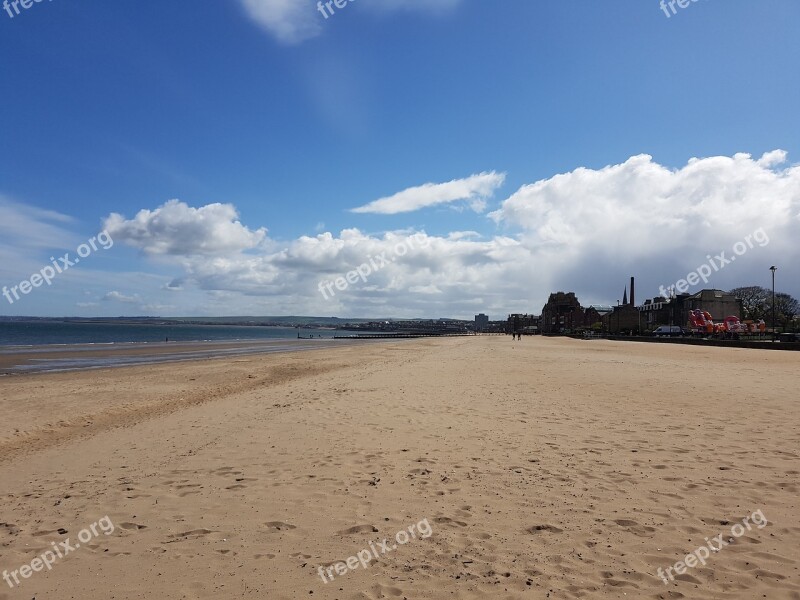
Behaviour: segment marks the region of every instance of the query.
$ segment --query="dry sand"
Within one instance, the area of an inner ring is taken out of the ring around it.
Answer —
[[[800,598],[800,510],[798,506],[800,353],[560,339],[485,337],[404,342],[299,353],[51,375],[0,378],[0,570],[15,571],[51,547],[108,515],[116,527],[112,535],[99,535],[12,590],[0,579],[0,600],[23,598],[127,599],[256,598],[262,599],[493,598]],[[752,529],[667,586],[655,575],[730,527],[760,509],[770,524]],[[325,584],[316,569],[341,561],[425,518],[433,531]]]

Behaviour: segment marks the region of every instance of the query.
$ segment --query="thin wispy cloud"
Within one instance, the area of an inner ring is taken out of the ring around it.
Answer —
[[[281,42],[288,44],[297,44],[314,37],[321,32],[321,24],[313,2],[294,0],[239,0],[249,17],[257,24]]]
[[[107,293],[103,298],[104,301],[114,301],[131,304],[135,304],[141,301],[140,297],[137,295],[126,295],[120,292],[115,290]]]
[[[239,0],[245,11],[252,20],[280,42],[287,44],[299,44],[322,33],[324,20],[320,14],[318,0]],[[386,12],[403,10],[437,14],[453,9],[461,4],[462,0],[371,0],[367,7],[373,11]]]
[[[75,224],[75,218],[56,211],[42,209],[15,201],[8,197],[0,194],[0,248],[6,246],[15,247],[23,246],[27,248],[50,248],[71,243],[72,234],[68,231],[67,227]]]
[[[453,180],[445,183],[427,183],[423,185],[409,188],[388,197],[384,197],[357,208],[351,210],[355,213],[367,213],[388,215],[411,212],[432,206],[462,201],[467,201],[472,209],[476,212],[482,212],[485,208],[486,202],[505,181],[505,174],[493,171],[473,175],[464,179]]]

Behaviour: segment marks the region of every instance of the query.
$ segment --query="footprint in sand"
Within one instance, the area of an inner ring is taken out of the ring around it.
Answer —
[[[393,586],[386,586],[379,584],[377,584],[372,587],[372,593],[375,596],[369,596],[377,599],[381,598],[394,597],[401,597],[404,593],[403,589]]]
[[[681,575],[675,575],[675,579],[678,580],[687,582],[692,583],[697,585],[701,585],[702,583],[700,580],[689,574],[686,573]]]
[[[770,571],[763,569],[759,568],[754,571],[756,578],[765,578],[774,579],[779,581],[787,579],[787,576]]]
[[[141,525],[134,523],[129,522],[125,522],[120,524],[120,527],[126,530],[139,530],[147,528],[147,526]]]
[[[422,469],[413,469],[408,473],[411,475],[427,475],[432,473],[432,471],[428,469],[424,468],[420,468]]]
[[[615,587],[629,587],[638,588],[637,584],[620,579],[615,579],[613,573],[606,571],[602,571],[601,575],[604,580],[604,584]]]
[[[269,529],[273,531],[280,531],[291,530],[296,529],[296,526],[282,522],[274,521],[276,522],[269,522],[264,525]]]
[[[54,534],[64,535],[65,532],[66,534],[66,530],[60,529],[58,530],[52,530],[38,531],[31,534],[34,537],[40,537],[49,535]],[[61,532],[63,531],[64,533]]]
[[[466,527],[467,523],[462,521],[458,521],[447,517],[437,517],[432,520],[438,524],[450,524],[462,527]]]
[[[375,533],[379,532],[378,528],[371,525],[358,525],[337,533],[337,535],[350,535],[362,533]]]
[[[182,539],[197,538],[212,533],[212,530],[202,529],[198,529],[168,536],[171,538],[175,539],[184,538]]]
[[[552,525],[547,524],[543,524],[539,525],[532,526],[526,529],[527,532],[531,534],[536,534],[545,531],[551,533],[560,533],[564,531],[559,528]]]
[[[7,523],[0,523],[0,530],[5,530],[8,534],[12,535],[16,535],[21,531],[16,525]]]
[[[649,537],[657,530],[653,527],[640,525],[637,521],[626,519],[613,520],[618,525],[627,529],[634,534],[641,537]]]

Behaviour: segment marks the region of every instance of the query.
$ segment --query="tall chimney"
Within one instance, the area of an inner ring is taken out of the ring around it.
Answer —
[[[635,307],[635,279],[632,275],[630,285],[630,305]]]

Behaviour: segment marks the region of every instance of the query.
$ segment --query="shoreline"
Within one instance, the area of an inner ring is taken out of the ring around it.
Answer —
[[[8,377],[34,374],[55,373],[160,364],[201,360],[210,360],[227,357],[326,349],[332,346],[343,347],[356,343],[356,340],[326,338],[314,339],[283,338],[279,339],[179,342],[131,342],[100,344],[75,344],[14,347],[0,347],[0,377]]]

